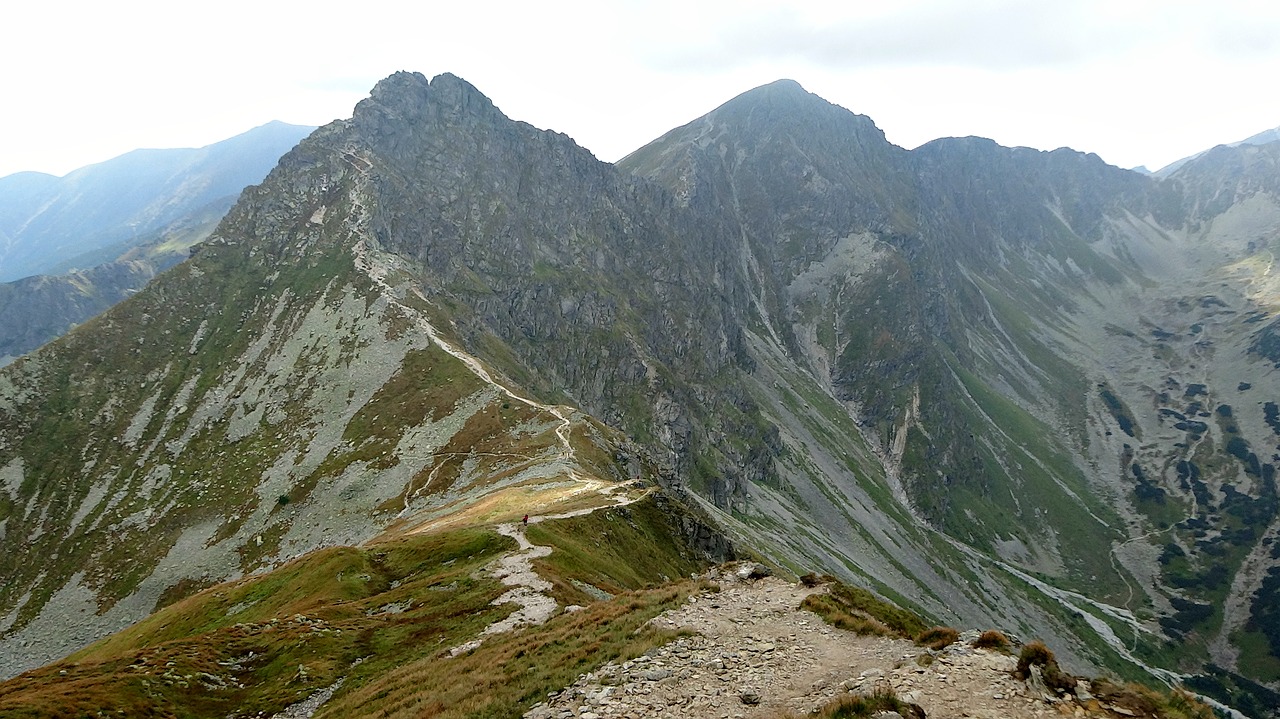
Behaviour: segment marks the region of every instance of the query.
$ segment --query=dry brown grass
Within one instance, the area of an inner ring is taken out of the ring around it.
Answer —
[[[1049,689],[1060,692],[1064,692],[1073,690],[1079,678],[1062,671],[1053,652],[1041,641],[1036,640],[1024,645],[1020,653],[1017,666],[1014,672],[1015,677],[1024,681],[1031,677],[1031,667],[1035,666],[1040,668],[1045,684]]]
[[[817,719],[862,719],[883,712],[895,712],[906,719],[924,719],[924,712],[916,705],[902,701],[891,688],[877,690],[870,694],[847,694],[832,700],[811,715]]]
[[[347,547],[319,550],[266,575],[220,585],[177,602],[153,616],[54,665],[0,684],[0,717],[154,716],[168,717],[272,714],[352,672],[352,662],[363,657],[359,670],[371,674],[429,651],[439,642],[459,643],[510,612],[511,605],[496,607],[489,604],[506,589],[496,580],[472,578],[492,557],[514,544],[508,539],[477,528],[458,532],[391,542],[361,549]],[[380,614],[378,608],[395,601],[411,606],[399,614]]]
[[[1122,707],[1143,716],[1151,716],[1163,719],[1213,719],[1216,715],[1212,709],[1185,691],[1178,689],[1167,692],[1159,692],[1144,686],[1132,683],[1118,684],[1105,679],[1097,679],[1092,682],[1090,690],[1099,699],[1115,706]]]
[[[800,583],[806,587],[813,588],[821,585],[838,581],[836,578],[828,574],[819,575],[815,573],[811,572],[800,577]]]
[[[1005,634],[997,630],[986,630],[979,637],[972,642],[971,647],[996,651],[1007,653],[1011,651],[1012,643]]]
[[[511,603],[491,604],[506,589],[483,569],[496,556],[511,550],[515,543],[481,526],[400,537],[360,546],[321,549],[267,574],[213,587],[173,604],[144,621],[50,667],[0,683],[0,717],[109,716],[171,717],[271,715],[344,677],[345,682],[321,716],[516,716],[554,690],[608,661],[636,655],[679,635],[650,627],[647,620],[709,586],[687,581],[672,585],[663,582],[705,568],[705,562],[680,540],[668,507],[656,498],[628,506],[529,526],[529,537],[557,548],[551,556],[538,562],[538,571],[557,586],[573,586],[569,579],[591,582],[621,594],[610,602],[588,602],[588,609],[556,617],[544,626],[487,637],[478,650],[450,659],[445,649],[463,644],[515,609]]]
[[[317,714],[318,719],[354,716],[375,716],[399,719],[517,716],[552,691],[571,684],[576,677],[609,661],[634,657],[679,635],[648,625],[648,619],[684,600],[697,585],[687,582],[677,586],[628,594],[571,614],[562,614],[543,626],[491,638],[470,653],[453,658],[439,654],[410,663],[336,697]]]
[[[955,628],[944,626],[935,626],[922,632],[915,637],[915,641],[918,645],[925,646],[933,650],[941,650],[954,643],[959,639],[959,633]]]

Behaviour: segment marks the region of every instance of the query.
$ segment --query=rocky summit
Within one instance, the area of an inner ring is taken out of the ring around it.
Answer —
[[[398,73],[380,82],[349,118],[317,129],[242,197],[193,255],[109,311],[0,371],[0,667],[0,708],[36,716],[103,710],[201,716],[409,716],[490,713],[539,717],[828,712],[865,699],[876,711],[960,715],[1200,716],[1194,694],[1253,716],[1275,715],[1280,677],[1280,508],[1273,465],[1280,460],[1280,341],[1274,248],[1280,247],[1280,142],[1214,148],[1159,178],[1108,166],[1092,154],[1002,147],[982,138],[944,138],[910,151],[891,145],[874,123],[784,80],[749,91],[609,165],[561,135],[508,119],[486,96],[458,77]],[[948,624],[962,630],[1002,629],[1018,658],[962,641],[923,651]],[[747,556],[781,577],[740,587],[713,566]],[[1182,687],[1172,695],[1124,684]],[[798,590],[794,578],[830,575]]]

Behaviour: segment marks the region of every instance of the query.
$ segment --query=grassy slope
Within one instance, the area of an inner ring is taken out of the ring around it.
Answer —
[[[650,617],[681,600],[696,584],[666,582],[706,566],[695,550],[683,543],[670,515],[652,499],[624,508],[604,510],[585,517],[540,523],[530,530],[531,539],[558,547],[537,569],[557,586],[556,593],[590,606],[585,610],[557,616],[548,625],[492,637],[475,651],[452,659],[445,650],[462,644],[511,611],[513,604],[490,605],[506,588],[482,570],[488,562],[514,547],[511,541],[481,526],[400,538],[360,548],[343,547],[320,550],[267,574],[213,587],[167,607],[147,619],[60,662],[0,684],[0,715],[19,717],[67,716],[91,711],[122,712],[129,716],[246,716],[277,711],[345,677],[344,685],[325,709],[325,717],[388,712],[390,716],[455,715],[511,715],[571,681],[578,674],[618,656],[633,656],[675,636],[643,627]],[[620,595],[610,601],[592,603],[570,580],[592,582]],[[645,562],[627,561],[643,554]]]

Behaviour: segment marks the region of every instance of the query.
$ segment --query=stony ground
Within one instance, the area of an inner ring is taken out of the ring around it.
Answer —
[[[528,711],[525,719],[642,719],[749,719],[755,717],[803,716],[848,692],[870,693],[889,687],[903,700],[917,704],[930,719],[957,717],[1125,716],[1106,712],[1096,701],[1051,699],[1010,675],[1017,661],[1010,655],[973,648],[963,641],[935,653],[904,640],[860,636],[832,627],[799,606],[805,595],[818,590],[772,578],[741,580],[728,571],[716,577],[722,591],[699,594],[682,607],[654,619],[663,628],[684,629],[696,633],[633,660],[606,665]]]

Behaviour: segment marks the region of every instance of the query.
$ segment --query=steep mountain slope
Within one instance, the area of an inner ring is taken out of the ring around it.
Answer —
[[[990,555],[1150,618],[1140,634],[1099,613],[1143,652],[1160,652],[1159,632],[1169,632],[1187,670],[1199,667],[1207,645],[1215,662],[1274,682],[1269,650],[1239,630],[1266,626],[1274,601],[1253,593],[1276,559],[1265,556],[1275,521],[1269,470],[1236,435],[1263,436],[1263,411],[1226,424],[1218,442],[1200,442],[1209,427],[1192,416],[1214,407],[1189,408],[1204,381],[1170,372],[1171,366],[1219,365],[1208,337],[1195,337],[1170,360],[1164,323],[1173,313],[1202,312],[1178,324],[1202,332],[1207,315],[1236,314],[1230,353],[1247,359],[1241,320],[1266,318],[1273,303],[1251,288],[1268,277],[1277,219],[1271,145],[1216,149],[1167,183],[1156,182],[1075,152],[1009,149],[975,138],[938,140],[910,153],[889,146],[871,123],[784,82],[754,90],[629,156],[619,165],[663,183],[689,206],[730,209],[742,231],[742,255],[756,271],[759,316],[747,344],[755,351],[759,395],[778,397],[767,411],[787,446],[818,455],[804,422],[845,427],[826,442],[836,457],[857,452],[859,434],[883,466],[898,499],[924,522]],[[1228,520],[1189,528],[1177,551],[1189,550],[1190,566],[1160,577],[1161,531],[1189,514],[1173,508],[1173,499],[1194,504],[1187,466],[1188,425],[1201,452],[1231,476],[1255,475],[1224,490]],[[835,488],[867,480],[838,462],[784,472],[783,486]],[[807,502],[776,494],[755,511],[763,515],[792,514],[781,525],[793,526],[818,513],[816,492]],[[1245,380],[1275,390],[1255,360],[1220,381],[1223,390]],[[1136,451],[1143,427],[1169,419],[1180,427]],[[817,383],[801,410],[777,390]],[[1151,389],[1165,383],[1195,389],[1183,403]],[[1191,531],[1240,541],[1221,562],[1222,550]],[[1216,589],[1196,592],[1197,572],[1213,573]],[[881,506],[879,519],[859,518],[861,526],[874,526],[893,511]],[[1232,649],[1232,636],[1251,643],[1243,655]],[[1267,341],[1260,334],[1249,348],[1255,358]],[[1225,620],[1205,608],[1226,603]],[[798,546],[795,536],[777,533],[778,542]],[[1151,464],[1133,463],[1135,451],[1148,454]],[[872,566],[859,551],[859,568]]]
[[[977,375],[977,362],[1000,363],[1015,382],[1029,376],[1059,377],[1031,364],[1028,351],[1051,355],[1030,336],[1016,338],[1008,331],[983,331],[970,343],[974,325],[992,324],[992,311],[970,274],[990,274],[992,245],[1003,241],[990,227],[1033,227],[1052,213],[1036,211],[1041,188],[1060,175],[1039,156],[1020,157],[985,140],[946,141],[912,155],[889,144],[871,122],[814,97],[792,82],[783,82],[752,91],[627,157],[620,165],[668,184],[690,207],[728,208],[741,237],[738,253],[754,280],[756,316],[749,335],[758,370],[748,380],[795,457],[780,457],[783,476],[777,487],[752,487],[753,493],[774,495],[750,512],[783,528],[813,522],[815,535],[840,538],[833,552],[894,589],[944,614],[955,611],[972,621],[990,611],[1004,616],[1036,613],[998,605],[1021,592],[1005,586],[965,605],[969,589],[944,577],[954,571],[977,572],[993,587],[1010,581],[997,566],[971,566],[910,515],[916,513],[961,540],[1032,570],[1114,591],[1124,587],[1119,576],[1101,574],[1086,557],[1106,550],[1119,522],[1106,522],[1107,502],[1092,495],[1081,473],[1064,458],[1067,449],[1022,423],[1033,420]],[[1058,402],[1057,389],[1034,379],[1026,386],[1038,403]],[[869,526],[880,534],[857,551],[848,549]],[[812,557],[793,534],[778,533],[779,540]],[[841,497],[843,517],[823,511],[834,497]],[[1059,532],[1069,532],[1078,546],[1057,547]],[[1001,428],[990,417],[995,413],[1014,421]],[[974,156],[985,158],[978,168],[964,166]],[[891,559],[878,567],[869,556]]]
[[[663,209],[664,195],[638,187],[563,137],[510,122],[471,86],[446,75],[429,88],[422,76],[396,75],[381,84],[350,120],[323,128],[285,157],[263,185],[249,190],[199,253],[132,298],[41,351],[6,368],[0,408],[3,495],[0,505],[6,671],[13,672],[143,616],[162,599],[324,545],[360,542],[399,518],[508,487],[599,485],[659,471],[601,425],[573,409],[536,402],[459,347],[452,328],[487,322],[546,348],[534,368],[574,355],[615,354],[598,374],[582,374],[580,384],[616,406],[672,384],[635,336],[687,336],[667,325],[657,302],[590,281],[555,286],[580,293],[576,308],[547,294],[554,276],[611,272],[680,297],[697,285],[698,260],[674,242],[689,221]],[[732,358],[733,338],[716,333],[721,305],[685,299],[704,310],[681,321],[702,323],[682,345],[668,339],[660,348],[704,377]],[[600,324],[557,325],[565,336],[537,337],[540,321],[576,311]],[[617,247],[643,243],[655,248],[650,266],[623,263]],[[498,364],[518,370],[501,338],[479,337]],[[453,254],[474,238],[477,224],[494,228],[464,261]],[[688,427],[645,424],[670,433],[677,448]],[[491,195],[467,195],[476,180],[495,184]],[[594,333],[603,339],[575,346],[572,333]],[[556,382],[523,369],[532,386]],[[35,553],[51,559],[41,566],[24,560]],[[499,295],[503,278],[515,289]],[[421,275],[440,279],[418,286]]]
[[[380,83],[349,119],[323,127],[283,158],[261,186],[250,189],[193,257],[123,304],[0,372],[0,625],[7,674],[49,659],[202,587],[320,548],[460,522],[512,519],[535,497],[573,502],[630,479],[653,479],[702,508],[726,533],[785,567],[832,571],[940,621],[1001,627],[1050,640],[1069,666],[1132,673],[1197,670],[1208,661],[1272,682],[1267,630],[1274,606],[1270,464],[1260,457],[1276,410],[1219,408],[1219,399],[1247,384],[1274,395],[1269,255],[1280,215],[1264,154],[1196,161],[1165,183],[1107,166],[1092,155],[1004,148],[978,138],[944,139],[909,153],[888,143],[874,124],[784,81],[749,92],[610,167],[562,136],[512,121],[459,78],[398,73]],[[684,527],[716,545],[712,529]]]
[[[138,150],[108,161],[76,170],[61,179],[38,173],[20,173],[0,179],[0,281],[10,281],[41,273],[47,274],[96,266],[123,254],[128,248],[117,245],[135,243],[169,224],[214,202],[232,200],[245,186],[261,180],[283,153],[314,129],[274,122],[200,149]],[[70,268],[64,264],[72,261],[80,263]]]
[[[1077,313],[1080,361],[1093,360],[1105,381],[1092,454],[1099,467],[1113,475],[1143,519],[1138,526],[1147,536],[1118,550],[1117,558],[1145,571],[1144,580],[1156,606],[1168,612],[1159,622],[1187,654],[1271,683],[1280,682],[1279,643],[1272,626],[1277,599],[1266,578],[1278,576],[1274,538],[1280,527],[1275,481],[1274,362],[1264,351],[1277,297],[1272,279],[1275,241],[1280,237],[1280,194],[1276,185],[1279,144],[1216,149],[1191,162],[1165,181],[1184,195],[1185,223],[1164,233],[1133,237],[1116,251],[1145,272],[1143,287],[1105,298]]]

